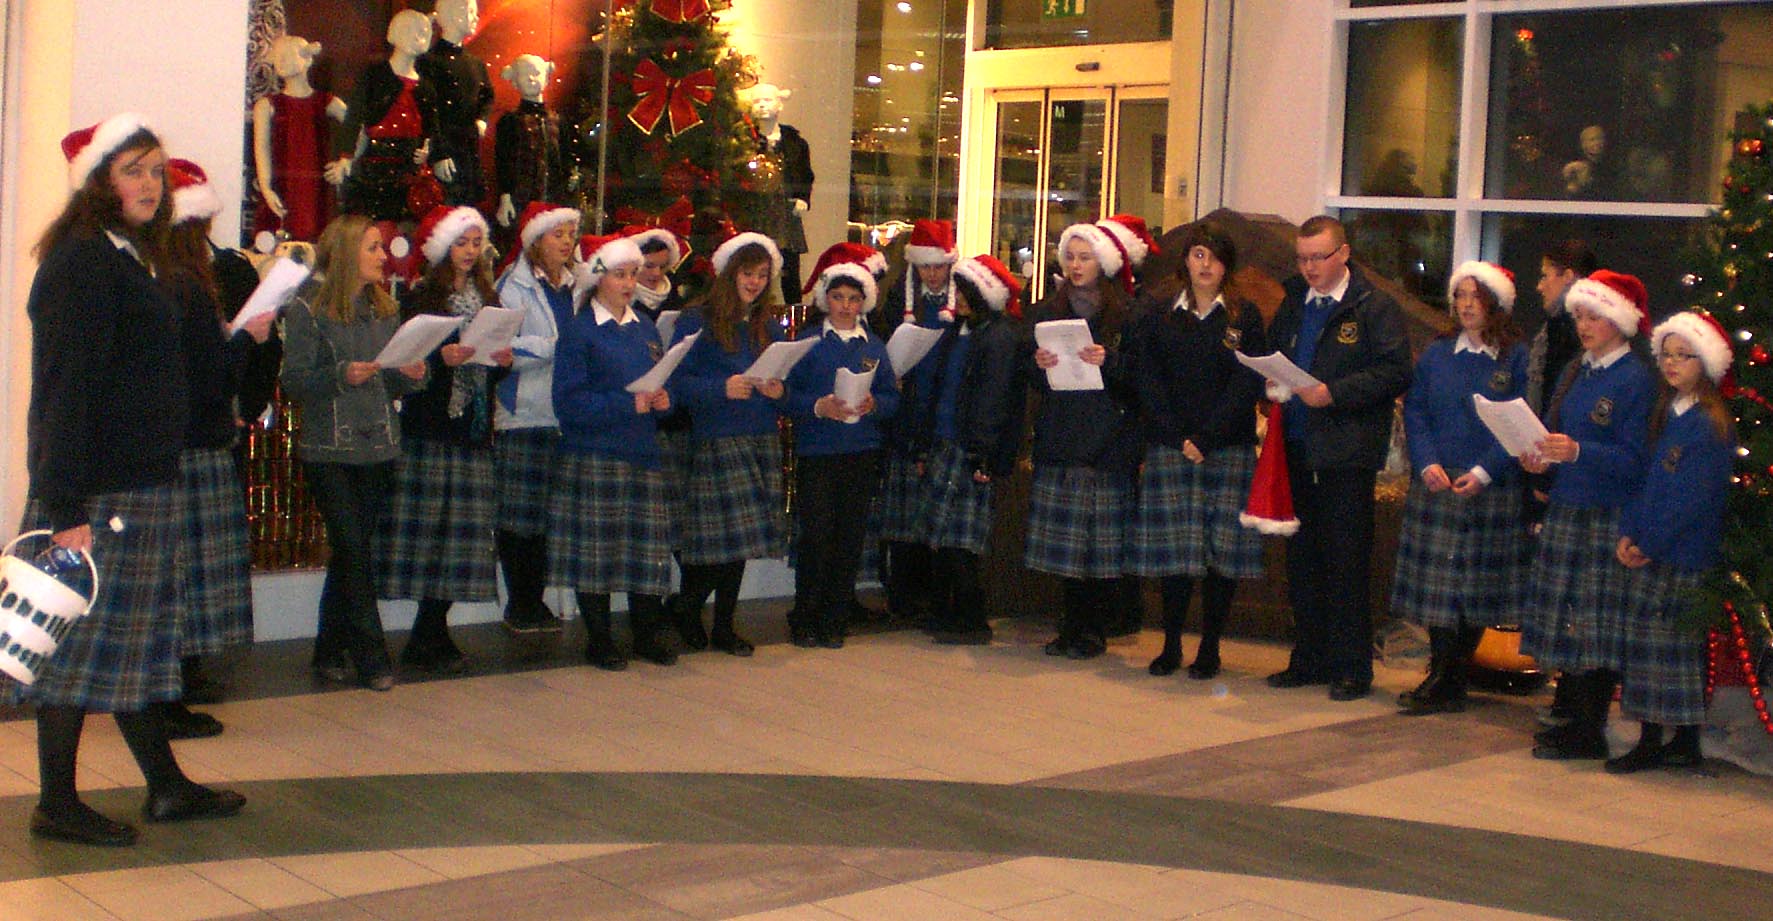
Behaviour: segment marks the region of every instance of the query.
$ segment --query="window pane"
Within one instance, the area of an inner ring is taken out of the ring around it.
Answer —
[[[1773,4],[1746,3],[1719,6],[1534,13],[1495,18],[1486,194],[1491,197],[1716,203],[1733,113],[1743,105],[1773,96],[1773,60],[1766,52],[1766,37],[1773,32]]]
[[[1341,192],[1348,195],[1420,196],[1447,197],[1453,193],[1458,135],[1463,26],[1460,19],[1436,19],[1350,24],[1346,115]]]
[[[1171,33],[1173,0],[987,0],[985,48],[1004,49],[1167,40]]]
[[[1034,239],[1036,224],[1035,201],[1038,191],[1038,171],[1041,146],[1040,132],[1042,101],[1000,103],[997,108],[997,132],[992,235],[990,251],[1016,274],[1030,293],[1035,267]]]
[[[1536,330],[1543,320],[1542,304],[1533,289],[1539,277],[1541,255],[1552,243],[1571,238],[1585,240],[1594,251],[1602,267],[1638,276],[1647,286],[1652,316],[1659,318],[1688,306],[1679,278],[1688,271],[1679,257],[1693,243],[1704,222],[1700,219],[1676,219],[1513,214],[1486,216],[1483,230],[1486,258],[1495,253],[1500,264],[1515,272],[1518,296],[1516,316],[1524,330]]]
[[[1398,282],[1419,299],[1429,304],[1442,305],[1446,304],[1445,283],[1451,273],[1452,221],[1450,213],[1440,212],[1363,209],[1344,209],[1339,216],[1347,228],[1353,258],[1374,272]]]
[[[964,51],[965,0],[923,0],[901,13],[892,0],[861,0],[858,6],[858,26],[853,99],[850,222],[870,226],[891,220],[925,217],[953,219],[958,169],[960,105]]]

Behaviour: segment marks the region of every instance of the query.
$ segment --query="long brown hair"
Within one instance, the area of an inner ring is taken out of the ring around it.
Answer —
[[[389,292],[380,284],[364,284],[360,279],[357,260],[364,236],[374,225],[366,215],[346,214],[336,218],[322,231],[316,246],[316,260],[319,270],[326,275],[310,305],[310,310],[317,316],[326,316],[338,323],[351,323],[357,319],[355,300],[360,291],[367,295],[375,318],[397,317],[400,308]]]
[[[133,133],[116,149],[102,159],[91,171],[82,185],[74,191],[60,215],[47,227],[33,250],[34,257],[41,260],[57,247],[71,238],[100,236],[108,229],[131,241],[146,265],[153,269],[164,260],[167,234],[171,221],[173,196],[169,184],[164,183],[160,203],[152,219],[140,227],[131,227],[123,214],[122,203],[111,183],[111,168],[119,158],[139,155],[163,146],[158,136],[148,129],[140,129]]]
[[[1474,279],[1477,300],[1485,309],[1485,323],[1481,333],[1485,345],[1496,349],[1499,356],[1521,339],[1521,332],[1511,312],[1501,308],[1499,299],[1488,287]],[[1460,329],[1457,325],[1448,337],[1455,338],[1459,335]]]
[[[168,232],[165,253],[166,276],[170,279],[185,279],[205,293],[215,302],[218,315],[223,319],[229,319],[222,314],[225,309],[220,303],[220,292],[213,268],[213,259],[209,238],[211,218],[182,221],[173,225]]]
[[[737,351],[741,344],[733,334],[732,327],[743,320],[746,324],[749,344],[761,350],[770,340],[768,325],[779,318],[781,306],[774,296],[774,286],[768,286],[749,307],[741,302],[736,283],[737,274],[761,264],[773,270],[774,263],[768,251],[761,244],[749,243],[738,248],[700,302],[706,314],[706,325],[722,349],[729,352]]]
[[[1716,435],[1728,444],[1736,444],[1736,433],[1734,419],[1719,390],[1708,375],[1702,372],[1699,376],[1694,393],[1697,400],[1695,409],[1703,411],[1712,423]],[[1648,440],[1653,445],[1661,436],[1665,428],[1671,405],[1680,395],[1663,380],[1661,384],[1659,396],[1650,421]]]
[[[405,317],[422,313],[426,314],[449,315],[447,303],[456,290],[458,275],[452,260],[448,256],[430,268],[414,289],[409,309],[402,311]],[[482,304],[497,304],[499,300],[492,279],[489,261],[483,252],[482,258],[478,260],[468,273],[468,283],[480,296]]]

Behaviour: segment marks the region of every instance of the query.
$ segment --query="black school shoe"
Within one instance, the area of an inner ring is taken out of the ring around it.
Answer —
[[[170,791],[150,794],[143,806],[144,817],[150,822],[170,822],[230,817],[238,813],[245,805],[245,797],[233,791],[213,789],[193,782],[187,782]]]
[[[223,724],[212,715],[196,712],[189,709],[184,702],[174,702],[163,705],[162,720],[169,740],[187,740],[213,737],[221,734],[224,730]]]
[[[85,845],[111,847],[125,847],[135,844],[139,833],[133,826],[112,820],[82,803],[76,803],[74,808],[65,811],[49,812],[40,805],[32,810],[29,826],[30,833],[35,837]]]

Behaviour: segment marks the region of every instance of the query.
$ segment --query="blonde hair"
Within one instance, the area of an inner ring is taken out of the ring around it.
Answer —
[[[366,293],[376,319],[398,316],[399,307],[392,295],[379,283],[365,283],[360,279],[357,261],[364,236],[375,226],[368,216],[347,214],[334,219],[322,232],[316,246],[318,268],[325,276],[309,307],[317,317],[324,316],[340,323],[351,323],[357,320],[355,301],[359,291]]]

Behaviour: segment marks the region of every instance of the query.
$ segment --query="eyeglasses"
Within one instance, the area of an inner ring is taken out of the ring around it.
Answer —
[[[1664,350],[1658,357],[1659,361],[1682,363],[1698,358],[1698,355],[1694,353],[1684,353]]]
[[[1335,257],[1348,244],[1344,243],[1339,245],[1327,253],[1319,254],[1308,254],[1302,253],[1297,255],[1296,261],[1300,266],[1315,267],[1324,263]]]

